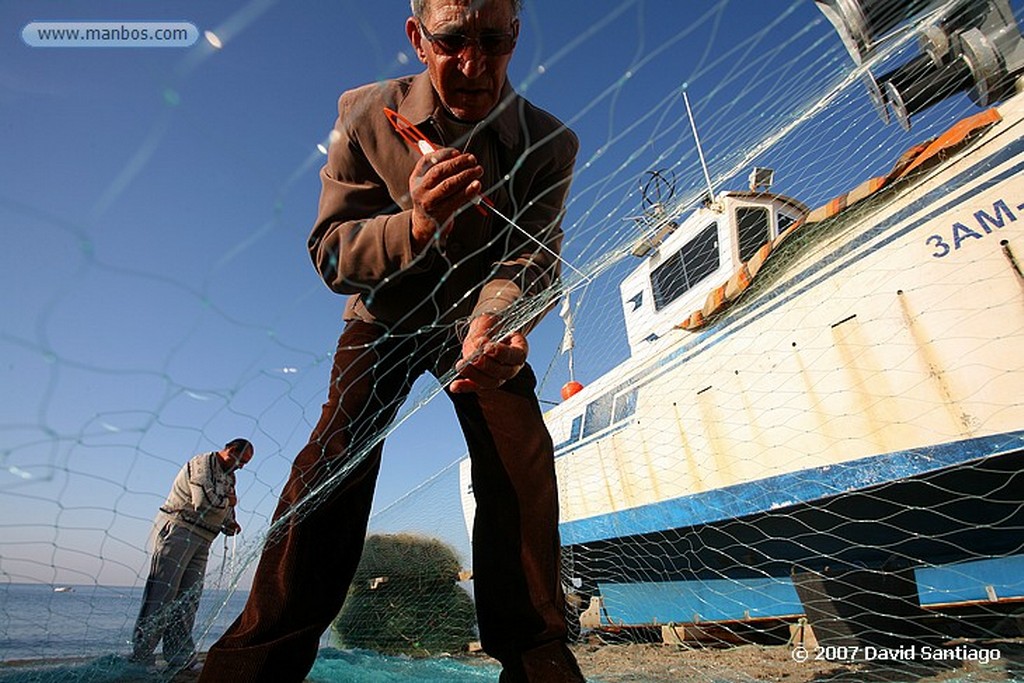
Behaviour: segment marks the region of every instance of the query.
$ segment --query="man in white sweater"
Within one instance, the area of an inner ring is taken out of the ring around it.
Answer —
[[[220,450],[195,456],[179,471],[169,494],[156,519],[156,536],[150,570],[133,636],[131,661],[143,664],[153,664],[156,645],[163,639],[163,654],[171,671],[190,667],[196,661],[192,631],[203,584],[210,545],[219,533],[235,536],[241,529],[235,519],[235,471],[249,462],[255,452],[249,440],[239,438],[229,442]]]

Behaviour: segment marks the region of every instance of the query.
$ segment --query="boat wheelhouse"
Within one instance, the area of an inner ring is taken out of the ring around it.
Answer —
[[[702,307],[709,293],[746,263],[750,262],[764,245],[776,239],[808,214],[807,206],[791,198],[754,187],[751,191],[723,192],[691,213],[681,225],[669,220],[665,225],[663,238],[641,240],[632,253],[644,260],[621,282],[620,291],[631,356],[643,354],[651,343],[677,327],[694,309]],[[750,176],[765,175],[767,169],[756,169]]]

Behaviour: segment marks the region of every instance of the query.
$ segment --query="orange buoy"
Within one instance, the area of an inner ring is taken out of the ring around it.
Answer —
[[[569,381],[561,388],[561,396],[563,400],[567,400],[576,394],[583,390],[584,386],[580,383],[576,381]]]

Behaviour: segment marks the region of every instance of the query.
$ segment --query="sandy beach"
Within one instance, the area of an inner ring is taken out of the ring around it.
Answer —
[[[849,663],[822,661],[797,662],[788,646],[741,645],[723,648],[692,648],[681,646],[656,644],[582,645],[574,648],[586,676],[605,683],[704,683],[717,682],[744,683],[748,681],[784,681],[788,683],[811,683],[820,681],[858,683],[869,681],[912,681],[926,683],[978,682],[1024,680],[1024,639],[1015,639],[982,644],[1000,651],[1000,659],[986,664],[957,660],[941,663],[890,662],[886,661]]]
[[[573,649],[586,676],[596,683],[737,683],[777,681],[788,683],[865,683],[870,681],[932,683],[991,683],[1012,681],[1024,683],[1024,637],[967,645],[999,654],[987,662],[952,659],[944,662],[867,661],[839,662],[821,660],[799,661],[788,646],[741,645],[726,647],[683,646],[648,643],[609,644],[596,642],[576,645]],[[0,663],[0,680],[19,680],[14,675],[83,664],[84,658],[70,658],[59,660],[25,660]],[[464,655],[453,658],[464,663],[497,668],[497,663],[483,655]],[[194,683],[199,677],[198,670],[178,673],[169,683]],[[118,683],[145,683],[156,679],[151,677],[118,677]]]

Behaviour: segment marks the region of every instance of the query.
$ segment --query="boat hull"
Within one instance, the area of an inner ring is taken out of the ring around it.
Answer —
[[[640,623],[689,620],[692,607],[675,585],[677,608],[669,615],[657,589],[678,582],[730,582],[746,596],[727,609],[707,608],[718,619],[800,613],[789,577],[795,570],[831,567],[935,566],[1024,553],[1024,280],[1017,257],[1024,257],[1024,102],[1018,97],[1003,107],[1003,121],[950,159],[807,231],[774,253],[740,303],[699,332],[669,334],[546,415],[555,439],[567,573],[579,593],[654,603],[660,612]],[[616,415],[603,430],[587,434],[586,421],[605,402]]]
[[[649,581],[651,574],[651,557],[637,548],[659,548],[658,579],[670,580],[788,576],[795,570],[842,566],[879,568],[896,565],[944,564],[1024,552],[1024,507],[1019,499],[1024,488],[1024,451],[1019,450],[927,473],[748,516],[566,546],[575,563],[571,569],[596,583]]]

